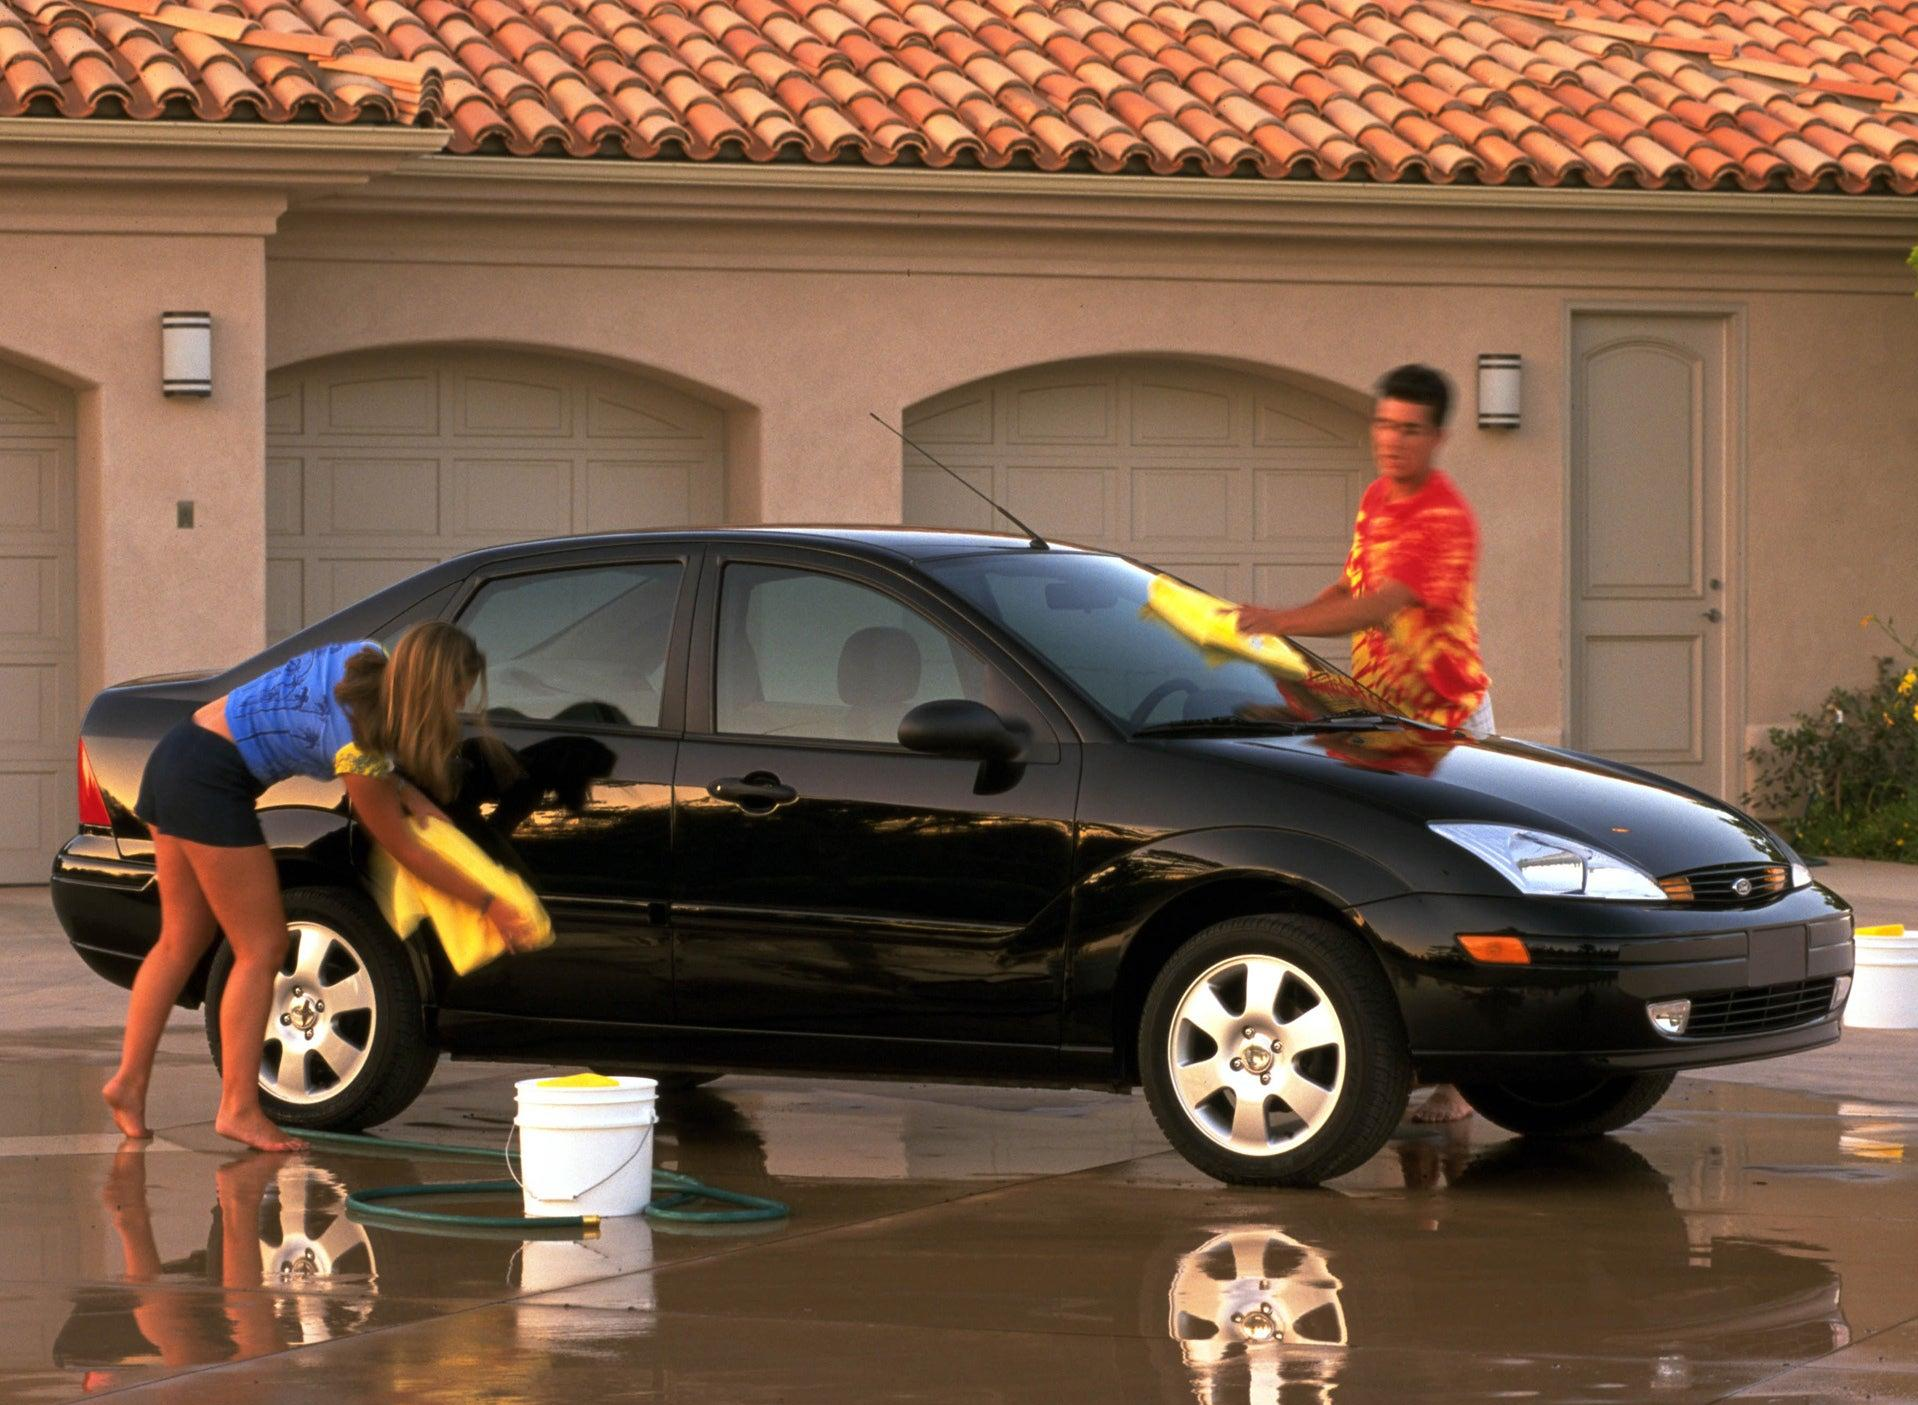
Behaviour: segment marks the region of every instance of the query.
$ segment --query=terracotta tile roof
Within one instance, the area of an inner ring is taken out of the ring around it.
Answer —
[[[182,4],[159,0],[0,0],[0,116],[32,115],[77,117],[359,122],[431,122],[439,104],[439,76],[428,67],[393,60],[375,37],[330,0],[300,0],[300,7],[278,0],[249,9],[230,4]]]
[[[1512,185],[1918,193],[1918,0],[945,0],[0,0],[0,113],[445,122],[453,153],[834,161]]]

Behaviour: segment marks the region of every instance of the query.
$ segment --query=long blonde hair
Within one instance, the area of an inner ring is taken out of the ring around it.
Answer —
[[[478,687],[477,709],[483,718],[486,708],[486,659],[473,639],[465,631],[443,622],[427,621],[409,627],[387,655],[366,648],[350,658],[334,694],[348,714],[356,742],[362,750],[389,755],[401,772],[442,803],[450,802],[457,788],[453,764],[461,745],[460,713],[469,694]]]

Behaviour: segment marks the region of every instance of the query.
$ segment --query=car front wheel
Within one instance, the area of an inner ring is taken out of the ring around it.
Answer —
[[[1508,1131],[1532,1137],[1572,1138],[1596,1136],[1620,1129],[1649,1111],[1667,1091],[1676,1077],[1670,1072],[1613,1076],[1599,1075],[1520,1082],[1465,1082],[1457,1085],[1461,1094],[1477,1113]]]
[[[425,1087],[439,1056],[426,1034],[421,993],[411,965],[388,927],[365,896],[339,889],[306,887],[288,890],[284,898],[289,930],[288,953],[271,990],[259,1080],[262,1106],[270,1120],[285,1126],[348,1131],[382,1122],[402,1112]],[[223,942],[212,966],[205,1005],[206,1031],[216,1066],[221,1060],[220,1005],[234,965],[231,950]]]
[[[1178,949],[1154,981],[1145,1003],[1139,1035],[1140,1070],[1149,1105],[1170,1142],[1197,1168],[1230,1184],[1310,1186],[1359,1166],[1383,1145],[1403,1114],[1412,1073],[1402,1023],[1391,989],[1361,938],[1317,917],[1274,914],[1233,919],[1206,929]]]

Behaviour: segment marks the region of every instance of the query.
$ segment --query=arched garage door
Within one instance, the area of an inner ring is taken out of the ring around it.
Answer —
[[[54,851],[75,827],[74,749],[78,725],[74,479],[74,415],[72,394],[40,378],[0,364],[0,883],[45,883]]]
[[[269,376],[267,418],[268,635],[275,639],[431,563],[476,547],[545,536],[719,522],[724,510],[724,419],[722,411],[655,382],[588,363],[530,353],[451,349],[414,349],[355,355],[289,368]]]
[[[1344,562],[1357,502],[1372,474],[1364,415],[1282,382],[1189,363],[1104,360],[1051,365],[973,384],[923,402],[907,412],[907,434],[1044,535],[1114,549],[1169,570],[1229,599],[1277,604],[1304,601],[1332,581]],[[904,519],[912,525],[1005,529],[989,508],[911,451],[904,451]],[[1326,641],[1322,653],[1342,661],[1349,652],[1343,641]]]

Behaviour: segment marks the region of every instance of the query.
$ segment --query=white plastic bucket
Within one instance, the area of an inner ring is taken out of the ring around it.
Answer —
[[[1897,935],[1862,932],[1855,934],[1855,969],[1852,989],[1842,1019],[1846,1028],[1895,1029],[1918,1028],[1918,935],[1899,930]]]
[[[515,1126],[520,1142],[519,1178],[522,1183],[524,1212],[529,1216],[592,1215],[607,1218],[640,1214],[650,1200],[656,1080],[630,1076],[598,1080],[599,1086],[569,1086],[569,1079],[552,1078],[517,1081]]]

